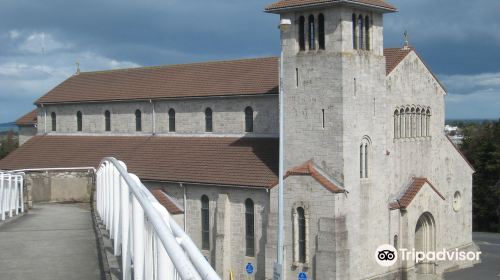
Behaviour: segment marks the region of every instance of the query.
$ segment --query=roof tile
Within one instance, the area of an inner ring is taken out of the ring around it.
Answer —
[[[394,6],[390,4],[383,0],[282,0],[271,4],[266,7],[265,10],[270,12],[282,9],[300,7],[314,5],[324,4],[347,3],[351,3],[378,7],[387,10],[394,11],[398,10]]]
[[[144,180],[243,186],[270,187],[271,183],[277,180],[278,160],[278,139],[272,138],[245,138],[211,137],[140,136],[35,136],[16,150],[0,161],[0,169],[55,168],[82,167],[97,167],[103,157],[114,157],[125,162],[129,170]]]
[[[33,125],[37,123],[37,109],[34,109],[34,110],[24,115],[16,121],[16,125],[23,126],[29,125]]]
[[[442,200],[445,200],[444,196],[431,184],[427,178],[417,177],[413,177],[411,182],[409,186],[396,202],[392,202],[388,205],[390,209],[406,209],[410,204],[421,189],[424,185],[426,183],[431,187]]]

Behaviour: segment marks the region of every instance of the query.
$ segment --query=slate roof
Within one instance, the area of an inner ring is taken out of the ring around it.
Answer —
[[[282,9],[297,8],[302,7],[319,5],[326,4],[337,4],[344,3],[362,5],[374,7],[390,11],[397,11],[397,9],[392,5],[383,0],[283,0],[276,2],[269,5],[265,8],[266,11],[271,12],[277,11]]]
[[[278,138],[240,138],[218,137],[187,137],[165,136],[49,136],[35,136],[16,150],[0,161],[0,169],[10,170],[36,168],[96,167],[104,157],[112,156],[126,163],[129,171],[137,175],[143,180],[242,186],[264,187],[268,188],[277,180],[278,168]]]
[[[16,125],[21,126],[33,125],[37,123],[37,109],[34,109],[34,110],[26,114],[17,120],[16,121]]]
[[[436,193],[442,200],[445,200],[444,196],[431,184],[427,178],[417,177],[413,177],[410,184],[403,194],[398,198],[396,202],[393,202],[389,204],[390,209],[406,209],[421,189],[426,182]]]

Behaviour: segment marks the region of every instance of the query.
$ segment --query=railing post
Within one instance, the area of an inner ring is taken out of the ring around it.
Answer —
[[[12,217],[12,197],[13,193],[12,188],[12,174],[10,173],[8,173],[8,189],[9,191],[7,199],[8,199],[7,203],[9,215],[9,217]]]
[[[120,177],[121,203],[121,230],[122,246],[121,250],[122,258],[122,280],[131,280],[131,264],[130,237],[130,221],[131,217],[130,212],[130,208],[131,200],[130,195],[129,188],[124,179]],[[125,163],[121,162],[122,166],[126,169]]]
[[[24,180],[23,176],[20,176],[20,188],[21,204],[21,213],[24,213]]]
[[[0,172],[0,203],[1,219],[2,221],[5,220],[5,196],[4,177],[4,173],[2,172]]]
[[[134,252],[133,256],[134,270],[134,280],[144,280],[144,212],[140,204],[135,196],[132,197],[133,205],[133,242]]]
[[[120,193],[121,181],[121,176],[118,171],[114,168],[113,194],[113,204],[114,224],[113,228],[114,232],[113,237],[114,235],[114,255],[117,256],[121,254],[120,246],[121,244],[121,233],[120,222],[121,197]]]

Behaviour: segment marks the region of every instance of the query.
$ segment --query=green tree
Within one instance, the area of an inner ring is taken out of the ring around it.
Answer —
[[[492,122],[484,122],[481,124],[468,124],[463,128],[464,136],[464,140],[461,148],[466,157],[468,158],[476,170],[473,183],[473,216],[474,230],[479,231],[495,231],[500,232],[500,120]]]
[[[6,136],[0,143],[0,159],[4,158],[5,157],[11,152],[18,148],[18,142],[13,131],[9,131]]]

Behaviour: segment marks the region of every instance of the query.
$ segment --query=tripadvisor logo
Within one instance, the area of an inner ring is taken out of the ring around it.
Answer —
[[[378,247],[375,252],[375,259],[378,264],[382,266],[387,267],[394,265],[397,261],[397,250],[391,245],[387,244],[383,244]]]
[[[456,249],[450,250],[443,249],[440,251],[426,251],[428,252],[417,251],[414,249],[410,250],[403,248],[399,249],[399,252],[394,246],[387,244],[382,244],[375,251],[375,259],[378,264],[382,266],[387,267],[394,265],[398,259],[398,252],[401,260],[405,261],[409,260],[417,263],[443,261],[479,261],[481,253],[480,251],[476,252],[469,251],[467,252]]]

